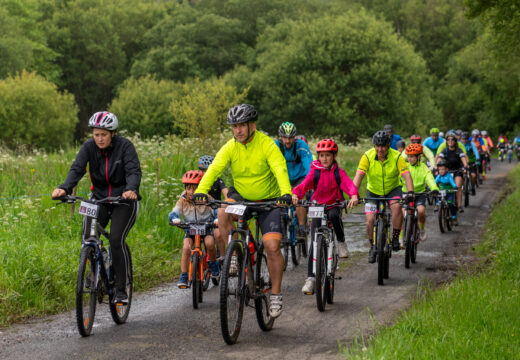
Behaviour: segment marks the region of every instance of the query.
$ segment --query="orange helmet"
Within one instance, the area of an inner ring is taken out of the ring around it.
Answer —
[[[316,152],[330,152],[337,153],[338,151],[338,147],[334,140],[330,139],[326,139],[319,141],[316,146]]]
[[[408,155],[418,155],[422,154],[423,150],[423,146],[421,144],[413,143],[406,147],[405,152]]]
[[[202,171],[196,170],[190,170],[183,175],[182,182],[184,184],[199,184],[203,176],[203,175]]]

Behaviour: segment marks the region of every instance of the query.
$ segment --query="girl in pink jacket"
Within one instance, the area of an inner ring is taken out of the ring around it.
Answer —
[[[302,182],[292,190],[293,194],[293,202],[296,204],[298,200],[304,198],[305,194],[308,190],[315,189],[310,201],[316,200],[317,203],[333,205],[338,200],[343,201],[343,191],[351,197],[347,207],[351,208],[358,204],[358,190],[352,181],[343,169],[340,169],[336,161],[338,146],[332,139],[323,139],[316,146],[316,151],[319,159],[312,162],[310,171]],[[338,251],[340,257],[348,257],[348,249],[345,241],[341,213],[342,207],[334,207],[328,210],[327,215],[328,219],[332,222],[338,243]],[[313,262],[308,260],[308,277],[302,289],[302,293],[310,295],[314,293],[315,275],[312,271],[313,269]],[[309,259],[312,259],[314,234],[314,229],[321,226],[321,219],[313,219],[311,223],[311,242],[309,254]]]

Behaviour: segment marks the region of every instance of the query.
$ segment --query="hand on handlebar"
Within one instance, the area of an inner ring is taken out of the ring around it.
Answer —
[[[405,200],[409,203],[413,202],[415,197],[413,191],[408,191],[408,192],[405,197]]]
[[[299,200],[298,196],[293,194],[292,197],[292,201],[293,205],[297,205]]]
[[[130,190],[127,190],[129,191],[125,191],[122,195],[123,200],[124,199],[131,200],[137,200],[138,196],[137,195],[134,191]]]
[[[347,208],[351,209],[359,203],[359,197],[357,195],[353,195],[349,201],[347,205]]]
[[[291,195],[290,194],[286,194],[277,198],[276,203],[277,201],[277,205],[282,206],[287,206],[291,204],[292,200],[293,200]]]
[[[193,195],[193,199],[195,203],[204,203],[204,204],[208,202],[208,195],[203,193],[196,193]]]
[[[172,225],[177,225],[181,224],[181,220],[179,219],[173,219],[171,222]]]
[[[65,190],[60,188],[56,188],[53,192],[51,196],[52,196],[53,200],[54,199],[62,197],[66,195],[66,191]]]

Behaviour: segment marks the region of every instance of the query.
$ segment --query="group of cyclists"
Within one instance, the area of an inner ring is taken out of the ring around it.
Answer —
[[[350,208],[356,206],[360,200],[358,191],[364,178],[367,177],[367,194],[365,204],[366,226],[369,249],[368,262],[373,263],[377,260],[374,245],[374,224],[377,198],[390,198],[392,225],[391,243],[394,251],[401,250],[400,238],[403,221],[402,200],[417,206],[421,240],[426,240],[425,225],[426,188],[434,194],[441,189],[450,187],[457,190],[452,216],[456,218],[457,212],[463,212],[461,187],[464,174],[470,172],[473,195],[478,177],[484,179],[490,160],[490,153],[493,143],[486,132],[475,129],[471,133],[451,130],[443,136],[437,127],[430,130],[430,136],[423,141],[420,135],[412,135],[410,144],[406,145],[401,137],[393,132],[392,125],[387,125],[372,136],[373,147],[363,153],[353,179],[337,164],[338,146],[333,139],[323,139],[317,143],[314,157],[304,136],[297,136],[296,126],[289,122],[281,123],[276,141],[257,129],[258,112],[252,105],[242,104],[231,107],[227,115],[227,123],[231,126],[233,137],[213,156],[206,155],[199,158],[198,169],[186,172],[181,180],[185,188],[167,219],[172,224],[194,221],[213,222],[219,226],[204,236],[211,276],[218,279],[220,273],[218,253],[224,254],[230,232],[235,228],[236,215],[226,212],[223,206],[215,209],[205,205],[213,199],[240,202],[276,201],[277,207],[256,210],[269,273],[272,284],[269,297],[269,315],[275,319],[282,313],[283,301],[281,290],[284,260],[280,249],[284,231],[282,223],[283,207],[297,204],[304,199],[331,206],[326,215],[334,227],[340,258],[349,256],[341,219],[343,204]],[[114,114],[104,111],[93,114],[89,121],[93,136],[82,145],[70,169],[66,180],[53,191],[53,199],[69,195],[88,169],[92,185],[91,198],[99,199],[109,196],[120,196],[129,206],[101,204],[98,220],[103,227],[111,220],[110,244],[116,281],[115,302],[124,303],[128,297],[125,291],[125,283],[128,258],[125,252],[125,240],[136,219],[139,211],[141,168],[135,148],[129,140],[117,134],[118,120]],[[178,286],[183,289],[188,286],[188,264],[194,238],[186,231],[182,250],[181,271]],[[299,236],[308,236],[306,209],[296,206],[297,230]],[[314,293],[315,274],[310,260],[302,292],[306,294]],[[220,176],[229,165],[233,182],[232,186],[227,187]],[[321,225],[321,219],[313,219],[310,229],[312,243],[314,230]],[[348,194],[349,200],[336,206],[339,200],[344,201],[344,194]],[[513,141],[520,146],[520,135]],[[313,247],[311,242],[309,248],[311,260]],[[498,139],[499,146],[508,139]],[[84,236],[88,226],[84,222]]]

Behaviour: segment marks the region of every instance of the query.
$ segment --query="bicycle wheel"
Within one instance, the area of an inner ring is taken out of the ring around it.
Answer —
[[[468,207],[469,206],[470,190],[470,181],[468,177],[466,175],[465,179],[464,188],[464,207]]]
[[[416,221],[415,224],[416,225],[412,228],[414,229],[412,238],[411,247],[411,251],[410,258],[411,262],[415,264],[416,263],[417,249],[418,245],[419,229],[419,228]]]
[[[378,272],[378,285],[384,285],[384,276],[385,258],[386,258],[384,249],[386,241],[386,237],[384,231],[384,225],[382,220],[377,220],[376,227],[376,248],[377,252]]]
[[[300,242],[296,237],[294,223],[290,228],[290,245],[291,255],[292,261],[295,266],[299,265],[302,255],[302,247],[300,246]]]
[[[439,226],[441,233],[445,233],[446,232],[445,227],[445,217],[446,207],[444,203],[445,202],[440,202],[439,205],[438,218],[439,222]]]
[[[328,304],[333,304],[334,300],[335,280],[335,271],[337,266],[338,260],[338,256],[337,251],[334,251],[333,257],[333,261],[331,270],[327,277],[326,288],[327,290],[326,295],[326,299]]]
[[[288,231],[289,231],[285,215],[282,215],[282,231],[281,250],[283,257],[284,261],[283,270],[284,272],[287,268],[289,257],[289,248]]]
[[[272,329],[275,319],[270,316],[269,311],[269,297],[272,286],[269,273],[267,266],[267,258],[263,251],[263,246],[261,246],[257,252],[257,258],[255,280],[257,291],[257,296],[255,300],[255,310],[259,327],[264,331],[268,331]]]
[[[230,243],[227,249],[222,271],[220,286],[220,317],[222,336],[227,344],[232,345],[237,341],[241,327],[246,295],[243,266],[244,258],[244,254],[241,242],[235,240]],[[232,257],[235,256],[235,269],[231,268]]]
[[[203,258],[202,256],[203,262],[203,275],[202,290],[205,291],[209,288],[209,284],[211,279],[211,274],[209,268],[208,259],[208,255],[207,253],[203,253]]]
[[[81,251],[77,278],[76,295],[76,316],[78,329],[80,334],[85,337],[90,335],[94,321],[96,308],[97,296],[97,289],[95,288],[96,264],[96,256],[94,247],[90,246],[84,246]]]
[[[196,252],[192,258],[191,284],[192,292],[192,304],[194,309],[198,309],[199,302],[202,302],[202,285],[200,279],[200,257]]]
[[[113,295],[109,297],[110,309],[111,314],[114,322],[119,325],[125,323],[128,317],[132,301],[133,287],[133,268],[132,259],[129,247],[125,243],[125,248],[128,255],[127,282],[126,280],[126,290],[128,297],[128,301],[126,305],[118,304],[113,304],[112,299]],[[114,273],[112,268],[111,274]]]
[[[403,240],[405,245],[405,268],[409,268],[410,266],[410,260],[412,248],[412,236],[413,220],[411,216],[408,213],[405,219],[404,228]]]
[[[327,257],[326,252],[325,239],[321,233],[317,238],[317,254],[315,254],[317,261],[316,265],[315,284],[315,291],[316,295],[317,307],[319,311],[324,311],[326,303],[327,271]]]
[[[450,210],[448,206],[446,206],[445,213],[445,225],[447,230],[450,231],[452,230],[452,221],[450,213]]]

